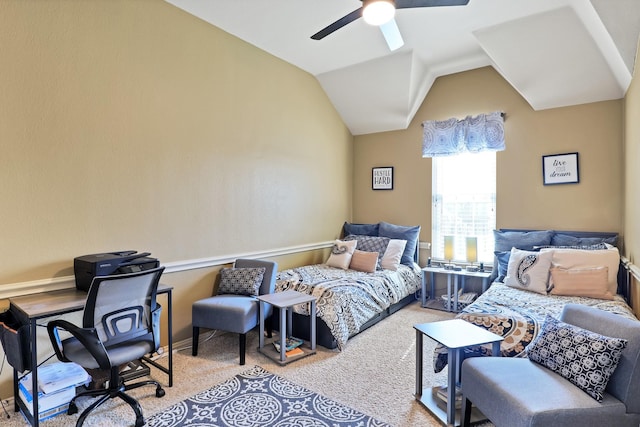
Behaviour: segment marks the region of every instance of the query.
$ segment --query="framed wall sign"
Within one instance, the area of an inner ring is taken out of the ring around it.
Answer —
[[[542,157],[543,175],[543,181],[544,185],[575,183],[579,183],[579,173],[578,152],[574,153],[569,153],[553,155],[546,155]]]
[[[393,177],[394,167],[376,167],[372,169],[372,190],[393,190]]]

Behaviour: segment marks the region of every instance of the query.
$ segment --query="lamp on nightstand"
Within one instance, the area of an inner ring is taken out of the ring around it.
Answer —
[[[467,267],[467,271],[471,271],[474,272],[479,270],[474,264],[477,260],[477,237],[466,237],[466,257],[469,264]]]
[[[446,262],[443,268],[450,270],[454,268],[454,266],[451,262],[454,256],[454,236],[444,236],[444,257]]]

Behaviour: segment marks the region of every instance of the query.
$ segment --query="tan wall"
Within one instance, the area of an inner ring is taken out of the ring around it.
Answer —
[[[372,222],[384,220],[401,224],[422,226],[421,241],[431,241],[431,160],[421,158],[422,121],[439,120],[501,110],[506,113],[505,130],[507,150],[497,153],[497,227],[611,231],[622,232],[623,191],[622,126],[623,102],[619,100],[535,112],[518,93],[491,66],[480,69],[438,78],[407,130],[356,136],[354,148],[354,187],[353,220],[357,222]],[[542,182],[542,155],[579,151],[580,184],[544,186]],[[371,191],[371,167],[394,166],[395,178],[393,191]],[[473,187],[473,176],[468,176],[469,185]]]
[[[636,67],[634,71],[634,77],[625,97],[624,110],[624,209],[625,255],[631,263],[632,278],[631,301],[635,314],[640,317],[640,227],[637,222],[640,215],[640,175],[638,167],[640,163],[640,124],[637,119],[640,115],[640,76]]]
[[[351,213],[352,137],[314,77],[265,53],[160,0],[27,1],[5,0],[0,2],[0,194],[0,287],[73,274],[72,259],[81,254],[127,249],[148,250],[165,263],[305,245],[334,239]],[[177,340],[190,336],[191,302],[210,293],[216,267],[164,275],[163,281],[174,286],[174,332]],[[315,254],[299,254],[277,259],[283,267],[315,258]],[[9,377],[3,374],[0,396],[11,395]]]
[[[624,155],[625,161],[624,166],[625,174],[624,197],[625,203],[624,210],[625,250],[626,255],[635,265],[640,264],[640,226],[638,222],[640,215],[640,170],[640,123],[638,119],[640,115],[640,75],[636,68],[633,80],[625,98],[625,114]]]

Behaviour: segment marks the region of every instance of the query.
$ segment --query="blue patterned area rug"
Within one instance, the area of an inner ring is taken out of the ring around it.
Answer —
[[[210,389],[197,394],[168,408],[162,412],[149,417],[146,426],[153,427],[194,426],[201,427],[264,427],[268,426],[281,427],[392,427],[362,413],[318,394],[271,373],[258,366],[253,368]]]

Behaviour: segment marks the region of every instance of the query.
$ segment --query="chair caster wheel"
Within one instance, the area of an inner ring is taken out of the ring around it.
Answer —
[[[156,397],[160,398],[164,396],[165,396],[166,393],[164,389],[160,388],[157,388],[156,391]]]
[[[75,403],[70,403],[68,409],[67,414],[69,415],[73,415],[77,413],[78,411],[78,409]]]

